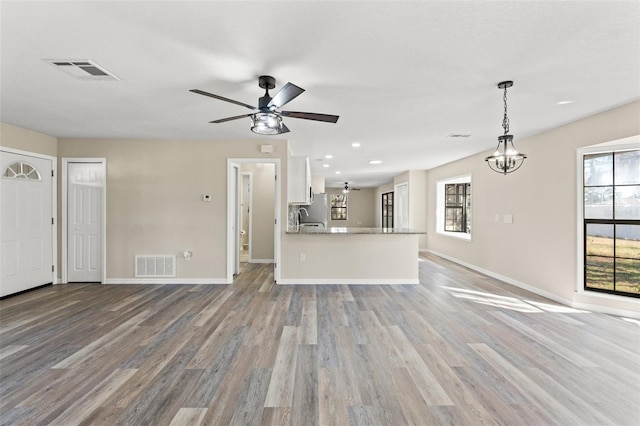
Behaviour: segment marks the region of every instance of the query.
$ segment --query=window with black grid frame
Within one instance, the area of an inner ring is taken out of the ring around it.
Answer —
[[[470,213],[471,205],[471,183],[455,183],[453,184],[445,184],[444,223],[444,231],[450,232],[471,233],[471,217]]]
[[[640,297],[640,149],[627,151],[608,152],[585,155],[583,159],[584,196],[584,289],[621,295]]]

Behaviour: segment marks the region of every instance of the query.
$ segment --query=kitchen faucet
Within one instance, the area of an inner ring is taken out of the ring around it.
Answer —
[[[298,210],[296,217],[297,219],[297,226],[300,226],[302,215],[303,210],[304,212],[308,218],[309,214],[306,208],[302,207],[301,206]]]

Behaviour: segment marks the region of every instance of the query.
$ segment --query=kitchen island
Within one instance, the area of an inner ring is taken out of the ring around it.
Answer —
[[[283,246],[283,260],[280,284],[418,284],[418,236],[426,233],[405,228],[311,227],[288,228],[285,236],[286,242]]]

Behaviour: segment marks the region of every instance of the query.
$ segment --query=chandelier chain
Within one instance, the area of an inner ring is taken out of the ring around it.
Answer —
[[[504,135],[507,135],[509,131],[509,119],[507,115],[507,87],[505,87],[504,90],[503,100],[504,102],[504,115],[503,119],[502,126],[504,130]]]

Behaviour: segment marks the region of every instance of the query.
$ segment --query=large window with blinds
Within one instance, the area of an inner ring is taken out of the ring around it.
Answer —
[[[584,228],[584,289],[621,295],[640,297],[640,150],[588,154],[583,156],[583,188],[584,202],[583,206]]]

